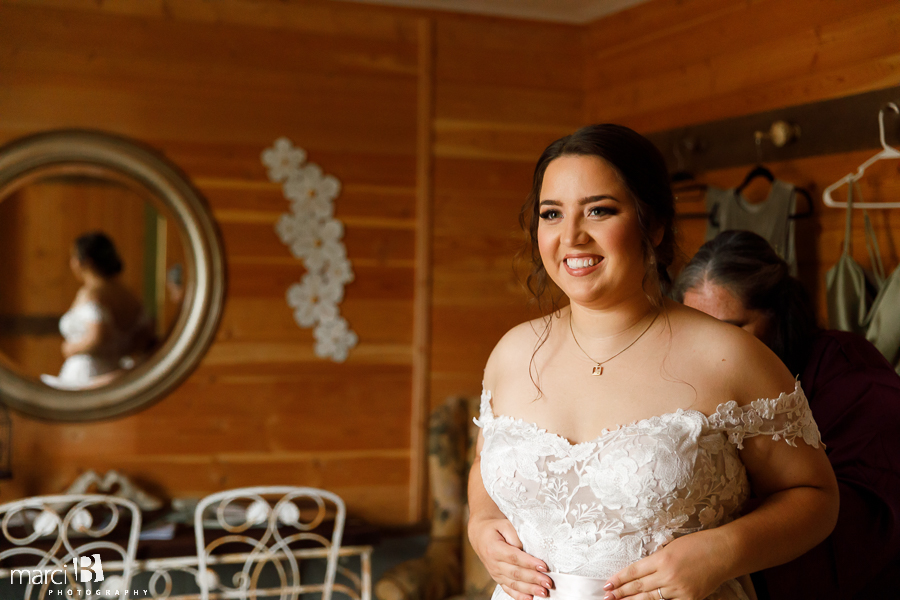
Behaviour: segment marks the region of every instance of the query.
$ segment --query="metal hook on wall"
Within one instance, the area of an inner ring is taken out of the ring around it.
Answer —
[[[761,144],[762,140],[765,135],[762,131],[756,131],[754,134],[756,153],[756,160],[757,164],[762,164],[762,151]]]
[[[775,147],[782,148],[794,140],[799,139],[801,132],[800,126],[783,120],[779,120],[772,123],[768,131],[756,131],[754,135],[757,151],[757,162],[761,162],[761,144],[763,139],[769,139]]]

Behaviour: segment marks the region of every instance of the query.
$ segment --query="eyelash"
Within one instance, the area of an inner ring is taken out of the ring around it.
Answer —
[[[601,211],[601,215],[610,215],[617,214],[617,210],[611,207],[599,206],[595,206],[590,209],[591,214],[594,210]],[[600,214],[596,216],[601,216]]]
[[[589,216],[602,216],[613,215],[617,213],[616,209],[611,207],[595,206],[589,210]],[[557,209],[549,209],[539,213],[540,219],[547,220],[554,218],[558,218],[560,213]],[[598,210],[600,214],[593,214]]]

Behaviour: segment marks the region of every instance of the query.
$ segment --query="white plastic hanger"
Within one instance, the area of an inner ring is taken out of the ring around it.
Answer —
[[[848,185],[852,181],[857,181],[862,178],[867,167],[880,160],[900,158],[900,150],[887,145],[885,138],[884,111],[889,108],[900,115],[900,108],[892,102],[879,111],[880,140],[882,145],[882,150],[859,166],[856,172],[847,175],[824,190],[823,195],[824,204],[829,207],[840,208],[847,208],[847,202],[837,202],[832,199],[832,192],[843,185]],[[900,202],[863,202],[861,203],[853,203],[853,208],[864,209],[881,209],[900,208]]]

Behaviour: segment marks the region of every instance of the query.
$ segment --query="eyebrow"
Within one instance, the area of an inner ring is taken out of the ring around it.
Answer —
[[[612,195],[603,195],[597,195],[585,197],[579,200],[578,204],[582,206],[588,204],[606,199],[612,200],[616,202],[620,201]],[[562,206],[561,202],[557,200],[548,199],[540,201],[540,205],[545,205]]]

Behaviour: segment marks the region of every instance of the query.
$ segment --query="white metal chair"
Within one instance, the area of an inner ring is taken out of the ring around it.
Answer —
[[[213,494],[201,500],[195,510],[194,522],[198,561],[198,582],[203,600],[233,598],[248,599],[275,595],[282,600],[296,600],[300,594],[322,593],[322,600],[330,600],[333,591],[340,588],[335,582],[346,511],[342,498],[330,492],[308,487],[275,486],[242,488]],[[302,583],[298,558],[326,558],[326,570],[323,583]],[[232,577],[233,585],[224,584],[210,565],[229,565],[243,565]],[[315,530],[332,519],[334,524],[329,538]],[[215,529],[225,530],[226,534],[207,542],[205,537]],[[248,551],[223,553],[224,547],[246,546]],[[266,577],[276,580],[277,585],[266,585]]]
[[[0,580],[26,584],[24,599],[45,598],[57,588],[65,589],[67,598],[84,597],[89,593],[103,593],[120,600],[128,598],[141,522],[141,512],[135,503],[126,499],[103,495],[72,494],[33,497],[0,505]]]

